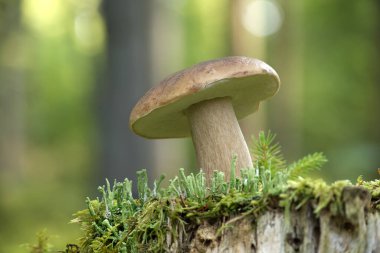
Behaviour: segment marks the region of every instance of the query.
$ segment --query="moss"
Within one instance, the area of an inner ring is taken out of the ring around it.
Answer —
[[[37,234],[37,243],[33,245],[27,245],[31,253],[46,253],[50,251],[51,250],[51,246],[48,243],[49,237],[46,230],[44,230],[38,233]]]
[[[250,216],[254,219],[267,210],[278,209],[285,210],[285,214],[289,214],[293,210],[297,210],[308,204],[313,206],[315,215],[319,216],[323,211],[327,211],[334,216],[350,216],[345,211],[343,193],[347,187],[354,187],[349,181],[338,181],[332,184],[328,184],[320,179],[311,179],[300,177],[304,168],[309,171],[319,167],[327,160],[319,153],[306,157],[290,165],[286,166],[280,154],[278,146],[272,147],[273,136],[261,134],[259,139],[256,143],[256,167],[248,169],[241,169],[240,178],[236,178],[233,172],[229,181],[225,181],[223,172],[215,171],[208,187],[203,172],[186,175],[183,169],[179,170],[178,176],[169,181],[169,185],[166,189],[159,187],[164,177],[155,181],[152,188],[148,187],[146,170],[138,172],[138,197],[134,198],[132,194],[132,182],[127,179],[123,182],[115,182],[112,186],[107,180],[105,186],[98,187],[102,197],[94,200],[86,199],[87,209],[77,212],[72,222],[80,225],[84,235],[79,240],[78,248],[71,243],[64,252],[98,253],[117,252],[166,252],[166,240],[180,236],[190,238],[191,231],[205,221],[218,223],[218,233],[231,226],[243,217]],[[369,191],[372,196],[372,206],[379,209],[380,189],[379,179],[368,183],[359,178],[357,185]],[[232,160],[231,170],[235,170],[236,159]],[[352,209],[351,214],[356,212]]]
[[[192,191],[191,187],[197,188],[201,181],[203,174],[184,176],[182,169],[179,173],[184,180],[194,181],[192,186],[178,179],[172,181],[168,189],[160,189],[154,197],[153,190],[145,189],[146,195],[140,193],[140,198],[135,199],[130,195],[131,182],[127,180],[121,183],[116,182],[111,189],[109,183],[100,190],[104,194],[102,199],[91,200],[87,199],[88,208],[75,214],[76,218],[71,222],[80,224],[84,232],[77,249],[73,244],[69,244],[65,252],[165,252],[167,233],[174,237],[178,237],[178,231],[183,231],[184,234],[189,233],[188,224],[200,224],[205,220],[227,221],[220,224],[218,233],[243,217],[250,215],[255,218],[269,209],[283,209],[287,212],[300,209],[304,206],[311,203],[314,208],[314,212],[318,218],[322,211],[326,210],[334,216],[346,216],[342,195],[345,188],[354,186],[348,181],[338,181],[330,185],[319,179],[296,178],[281,186],[273,186],[265,194],[259,180],[256,192],[242,186],[242,179],[235,179],[236,188],[227,189],[231,186],[223,181],[223,185],[217,185],[219,191],[206,190],[203,194],[194,189],[193,195],[184,196]],[[371,193],[373,207],[378,208],[378,200],[380,187],[379,179],[371,182],[360,181],[357,185],[366,189]],[[41,234],[36,245],[31,248],[31,253],[44,252],[49,252],[46,235]],[[175,188],[184,185],[179,189]]]
[[[214,220],[223,221],[223,217],[229,222],[220,224],[220,230],[230,226],[241,217],[251,215],[255,218],[268,209],[280,209],[284,208],[289,212],[294,209],[300,209],[305,205],[311,203],[317,217],[326,210],[334,216],[346,216],[342,195],[345,188],[354,186],[348,181],[338,181],[330,185],[319,179],[299,178],[288,182],[272,193],[273,187],[267,193],[263,192],[262,187],[258,186],[259,191],[248,191],[244,187],[228,189],[225,194],[220,186],[220,192],[212,192],[198,193],[186,197],[185,183],[174,180],[169,188],[159,190],[157,196],[152,196],[153,191],[149,190],[150,195],[146,196],[140,195],[140,198],[127,200],[120,198],[118,194],[125,188],[129,181],[114,184],[113,188],[105,191],[106,198],[101,200],[87,200],[88,208],[77,213],[73,223],[79,223],[84,231],[84,235],[80,240],[81,252],[160,252],[165,251],[167,233],[172,233],[173,238],[177,236],[178,230],[188,234],[187,224],[200,224],[205,220]],[[375,193],[379,191],[380,185],[372,182],[362,182],[362,184],[371,185],[370,193]],[[181,191],[177,196],[169,189],[183,184],[183,188],[175,190]],[[194,179],[195,189],[199,183],[195,178],[203,178],[199,174],[186,176]],[[241,179],[235,179],[236,186],[241,185]],[[141,198],[146,198],[144,202]]]
[[[357,181],[357,185],[362,187],[369,191],[371,195],[371,199],[372,207],[378,210],[380,210],[380,180],[366,181],[363,180],[361,176],[360,176]]]

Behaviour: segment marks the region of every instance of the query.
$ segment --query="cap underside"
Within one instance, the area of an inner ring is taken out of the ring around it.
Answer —
[[[239,119],[245,117],[258,109],[259,102],[275,94],[279,87],[278,79],[275,76],[266,74],[259,74],[242,78],[234,78],[221,80],[210,84],[204,89],[196,93],[179,98],[166,105],[156,109],[135,121],[131,126],[137,134],[147,138],[177,138],[190,136],[190,127],[185,113],[187,108],[194,104],[202,101],[220,97],[230,97],[237,117]]]

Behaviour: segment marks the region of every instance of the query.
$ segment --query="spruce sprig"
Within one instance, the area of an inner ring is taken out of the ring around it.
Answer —
[[[260,170],[269,170],[273,173],[281,170],[285,168],[286,162],[282,155],[281,148],[279,144],[274,142],[276,135],[271,133],[269,130],[266,135],[262,130],[259,134],[258,140],[253,137],[253,147],[251,148],[251,152],[254,158],[254,162],[256,167]]]
[[[316,170],[319,170],[327,161],[326,157],[321,153],[315,153],[306,156],[294,162],[288,166],[288,179],[292,179],[296,178],[300,176],[304,176]]]
[[[265,171],[269,170],[272,174],[269,176],[275,177],[279,172],[287,174],[282,177],[285,182],[289,179],[293,179],[301,176],[305,176],[312,172],[320,169],[327,161],[326,157],[321,153],[315,153],[304,157],[288,165],[287,164],[282,154],[280,145],[274,142],[275,134],[272,134],[269,130],[266,135],[262,130],[259,134],[258,139],[253,138],[253,142],[254,144],[251,150],[254,158],[254,163],[257,168],[263,176]]]

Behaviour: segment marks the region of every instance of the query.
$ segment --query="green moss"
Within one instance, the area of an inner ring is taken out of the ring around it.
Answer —
[[[47,230],[40,231],[42,232],[37,233],[37,243],[33,245],[27,245],[31,253],[46,253],[50,251],[51,250],[51,246],[48,243],[49,237],[46,231]]]
[[[72,222],[80,225],[84,235],[79,240],[80,252],[84,253],[131,252],[165,252],[167,236],[177,238],[181,232],[184,236],[204,220],[213,220],[220,223],[219,233],[241,218],[250,215],[254,218],[269,209],[285,209],[285,213],[289,214],[292,210],[301,208],[308,203],[312,203],[316,217],[325,209],[337,216],[344,216],[342,193],[345,188],[353,185],[348,181],[338,181],[330,185],[319,179],[311,179],[300,177],[306,171],[319,168],[326,160],[320,153],[308,156],[290,165],[286,165],[283,159],[278,145],[272,146],[273,136],[261,134],[255,144],[254,153],[256,167],[242,170],[238,179],[233,172],[229,181],[225,181],[223,172],[215,171],[208,187],[203,172],[186,175],[183,169],[179,170],[178,176],[169,181],[169,185],[166,189],[159,186],[165,177],[155,181],[152,188],[148,187],[147,180],[147,175],[145,170],[138,172],[138,198],[133,198],[132,193],[132,182],[127,179],[123,182],[115,182],[112,186],[107,180],[105,186],[98,187],[102,197],[94,200],[86,199],[87,209],[77,212]],[[360,179],[357,184],[369,190],[372,195],[374,206],[379,207],[377,203],[380,196],[380,181],[366,182]],[[235,171],[236,158],[232,160],[231,170]],[[65,252],[79,252],[75,247],[72,251],[68,247]]]
[[[380,180],[366,181],[363,180],[361,176],[360,176],[357,181],[357,185],[362,187],[368,190],[371,194],[372,199],[371,204],[372,202],[372,207],[378,210],[380,210]]]

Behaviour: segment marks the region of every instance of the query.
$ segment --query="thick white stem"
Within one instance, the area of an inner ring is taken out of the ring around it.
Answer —
[[[237,159],[236,174],[243,168],[253,167],[249,150],[243,136],[229,97],[207,100],[193,105],[187,110],[187,114],[191,127],[192,137],[195,148],[199,166],[204,170],[209,181],[214,170],[224,171],[226,178],[229,178],[231,163],[233,156],[237,154]]]

